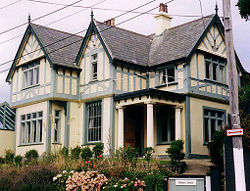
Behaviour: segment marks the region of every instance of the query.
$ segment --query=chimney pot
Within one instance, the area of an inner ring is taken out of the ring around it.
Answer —
[[[114,18],[104,21],[104,24],[111,26],[115,26],[115,19]]]
[[[159,13],[155,16],[156,20],[156,33],[154,34],[159,35],[163,33],[163,32],[169,28],[170,28],[171,22],[172,17],[168,14],[168,6],[166,4],[162,3],[160,3],[159,9]]]
[[[159,12],[163,12],[168,13],[168,9],[167,8],[168,6],[166,4],[162,3],[160,3],[159,10]]]

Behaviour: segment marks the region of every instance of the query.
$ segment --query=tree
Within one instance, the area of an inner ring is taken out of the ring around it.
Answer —
[[[239,7],[240,14],[242,18],[243,18],[247,21],[250,17],[250,0],[239,0],[237,4],[235,5]]]

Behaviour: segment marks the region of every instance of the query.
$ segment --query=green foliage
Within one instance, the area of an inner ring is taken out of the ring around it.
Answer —
[[[5,161],[6,160],[2,157],[0,157],[0,164],[3,164]]]
[[[242,111],[240,112],[241,126],[244,130],[243,141],[244,146],[250,149],[250,114],[247,114]]]
[[[171,160],[171,164],[179,164],[181,159],[182,160],[183,160],[185,155],[182,151],[183,150],[183,146],[184,142],[181,140],[175,140],[177,141],[173,141],[170,145],[170,148],[167,149],[166,154],[167,152],[170,156]]]
[[[93,155],[93,153],[89,147],[86,147],[82,149],[81,156],[85,161],[89,161],[90,159]]]
[[[235,5],[239,7],[239,9],[241,17],[247,21],[249,19],[250,15],[250,0],[239,0],[237,4]]]
[[[81,148],[78,146],[72,149],[71,150],[71,158],[76,160],[79,159],[81,151]]]
[[[60,151],[60,154],[64,156],[66,159],[68,157],[69,153],[69,149],[67,147],[63,147]]]
[[[20,166],[22,162],[23,157],[21,155],[17,155],[16,157],[15,155],[14,161],[17,166]]]
[[[33,149],[34,150],[30,150],[25,153],[25,157],[29,163],[30,162],[33,160],[37,160],[38,156],[39,156],[37,151]]]
[[[93,150],[95,158],[100,158],[101,155],[101,158],[104,152],[104,144],[102,143],[97,143],[93,148]]]
[[[155,152],[154,148],[150,147],[146,147],[144,150],[144,152],[145,160],[149,163],[152,158],[153,153],[155,153]]]
[[[242,79],[241,83],[241,87],[239,87],[239,102],[241,105],[245,105],[250,103],[250,75],[248,75],[243,78]]]
[[[211,140],[208,144],[208,148],[210,153],[211,161],[213,163],[218,166],[218,167],[223,168],[223,145],[224,143],[225,131],[215,131],[215,133],[213,135]]]
[[[130,147],[130,145],[127,146],[127,147],[121,150],[121,156],[123,160],[123,161],[128,162],[128,161],[134,164],[136,163],[139,156],[138,152],[137,152],[136,148]]]
[[[5,161],[8,163],[12,163],[14,158],[14,152],[10,150],[6,150],[5,153]]]

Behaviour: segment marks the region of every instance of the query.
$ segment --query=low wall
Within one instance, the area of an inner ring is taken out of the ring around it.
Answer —
[[[5,150],[11,149],[14,152],[15,132],[16,131],[10,130],[6,130],[0,129],[0,156],[4,156],[5,154]]]

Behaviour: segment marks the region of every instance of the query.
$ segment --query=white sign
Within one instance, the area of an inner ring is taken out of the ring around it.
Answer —
[[[227,136],[242,136],[243,134],[243,129],[242,128],[239,128],[235,129],[231,129],[227,130]]]
[[[177,186],[195,186],[196,184],[196,180],[192,179],[176,179],[175,182]]]

